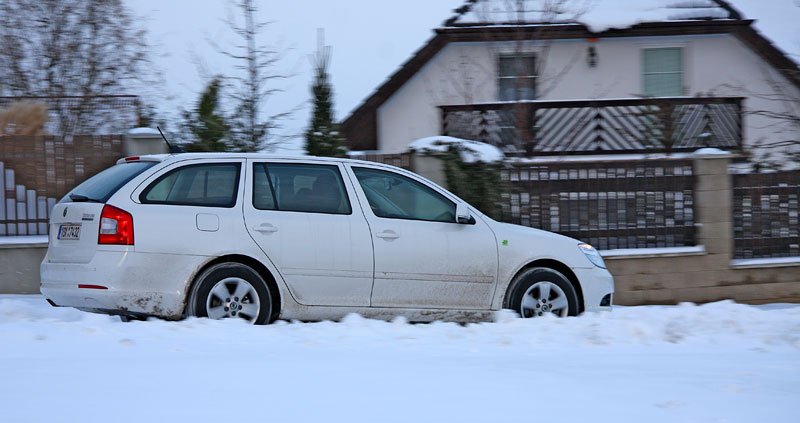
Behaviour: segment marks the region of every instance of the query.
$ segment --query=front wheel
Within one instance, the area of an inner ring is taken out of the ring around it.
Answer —
[[[525,271],[514,280],[512,286],[512,293],[506,306],[519,313],[522,318],[540,317],[549,314],[559,317],[574,316],[578,315],[578,304],[577,295],[574,288],[567,278],[559,272],[548,268],[533,268]]]
[[[241,318],[253,324],[264,324],[269,323],[272,309],[272,300],[269,288],[262,277],[254,269],[239,263],[220,263],[209,268],[200,275],[189,296],[188,315],[213,319],[234,318]]]

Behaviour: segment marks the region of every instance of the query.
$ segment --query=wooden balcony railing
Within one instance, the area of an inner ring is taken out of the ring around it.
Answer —
[[[499,147],[508,155],[529,156],[537,155],[648,152],[667,152],[690,151],[703,147],[716,147],[734,151],[742,150],[742,97],[670,97],[664,98],[597,100],[539,101],[440,106],[442,113],[442,134],[462,138],[486,142]]]

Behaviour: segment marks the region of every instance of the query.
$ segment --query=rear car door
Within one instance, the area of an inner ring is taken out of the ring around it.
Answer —
[[[240,194],[242,184],[244,159],[230,158],[210,159],[195,159],[179,161],[170,165],[149,178],[132,193],[132,200],[140,205],[135,208],[136,252],[163,254],[164,260],[168,260],[169,255],[176,254],[217,256],[227,253],[226,248],[233,243],[245,241],[247,236],[243,229]]]
[[[393,307],[482,310],[491,307],[498,267],[497,245],[493,231],[479,218],[472,224],[456,224],[456,201],[410,174],[403,174],[384,168],[352,165],[352,179],[358,183],[361,199],[373,238],[375,262],[375,279],[372,297],[372,307]]]
[[[369,227],[359,208],[353,186],[342,177],[342,164],[329,161],[275,161],[250,159],[248,165],[244,211],[246,226],[252,237],[281,273],[295,299],[305,305],[346,306],[369,306],[373,279],[373,258]]]

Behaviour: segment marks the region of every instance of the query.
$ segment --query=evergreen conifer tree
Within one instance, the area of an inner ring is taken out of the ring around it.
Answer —
[[[306,133],[306,150],[309,155],[335,157],[345,156],[347,151],[345,144],[345,140],[339,131],[339,125],[334,121],[333,110],[333,94],[328,72],[328,67],[330,60],[330,46],[323,46],[321,35],[317,52],[312,58],[312,63],[315,68],[315,80],[311,88],[314,101],[311,123]]]
[[[194,138],[193,142],[187,146],[187,151],[201,152],[216,151],[224,151],[228,150],[226,139],[230,129],[225,118],[219,108],[219,92],[221,85],[221,77],[218,76],[213,79],[202,93],[196,109],[193,113],[183,113],[187,128]]]

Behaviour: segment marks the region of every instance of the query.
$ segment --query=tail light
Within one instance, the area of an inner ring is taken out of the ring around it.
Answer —
[[[121,209],[108,205],[104,205],[101,213],[99,234],[98,237],[98,244],[127,245],[134,245],[133,219],[131,214]]]

